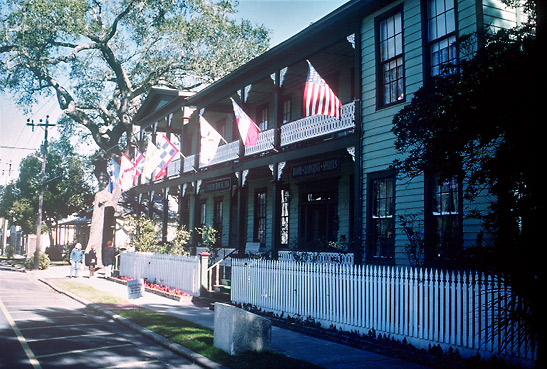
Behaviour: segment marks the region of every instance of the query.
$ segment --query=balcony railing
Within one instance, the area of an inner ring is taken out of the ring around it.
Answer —
[[[355,101],[342,106],[340,120],[333,117],[321,115],[306,117],[286,124],[281,127],[281,146],[285,146],[291,144],[348,130],[355,127]],[[239,140],[218,147],[217,152],[215,156],[210,163],[206,165],[200,164],[201,168],[238,159],[239,155]],[[260,133],[257,145],[245,147],[245,156],[257,154],[271,150],[274,146],[274,128]],[[183,174],[194,170],[195,155],[190,155],[184,159],[184,163]],[[172,165],[174,169],[169,170],[168,174],[172,172],[175,173],[180,173],[180,163],[176,165]]]
[[[287,145],[301,141],[326,135],[350,129],[355,127],[355,102],[343,105],[341,109],[341,121],[331,116],[317,115],[303,118],[286,124],[281,127],[281,146]]]

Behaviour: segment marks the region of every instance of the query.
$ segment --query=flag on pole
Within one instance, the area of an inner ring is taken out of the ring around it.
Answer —
[[[121,187],[121,191],[123,192],[133,187],[134,180],[136,167],[134,163],[124,154],[122,154],[121,159],[120,166],[120,170],[119,183]]]
[[[137,149],[136,151],[135,160],[135,173],[133,181],[133,185],[136,186],[138,181],[139,176],[142,174],[144,166],[144,162],[145,158],[143,154]]]
[[[160,156],[161,152],[149,139],[147,146],[145,158],[143,168],[141,175],[147,180],[152,179],[152,174],[157,168],[162,159]]]
[[[232,102],[235,116],[238,127],[244,145],[249,146],[253,146],[257,144],[260,130],[259,128],[252,120],[239,106],[232,98]]]
[[[199,117],[201,138],[200,159],[200,163],[207,165],[214,157],[221,139],[223,140],[222,136],[200,115]]]
[[[120,171],[120,165],[114,160],[112,158],[107,169],[108,170],[109,180],[108,191],[112,194],[118,182]]]
[[[167,168],[172,160],[173,160],[175,156],[179,154],[179,150],[169,141],[165,135],[160,134],[158,138],[158,146],[160,153],[160,162],[158,163],[158,167],[159,171],[157,173],[155,177],[156,180],[166,175],[167,175]]]
[[[308,60],[309,68],[304,93],[304,106],[305,116],[320,115],[330,115],[340,120],[340,113],[341,105],[340,101],[329,86],[321,77]]]

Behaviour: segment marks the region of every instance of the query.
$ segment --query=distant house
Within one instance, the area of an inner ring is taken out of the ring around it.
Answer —
[[[161,88],[153,89],[136,116],[134,124],[141,127],[141,150],[145,150],[145,141],[161,132],[178,144],[183,156],[170,165],[167,177],[137,186],[142,205],[152,196],[162,196],[165,208],[172,201],[178,205],[178,222],[192,228],[208,223],[221,232],[218,246],[245,250],[246,246],[259,244],[261,250],[270,250],[275,255],[284,250],[309,251],[350,251],[356,263],[406,265],[411,263],[404,247],[408,242],[398,216],[415,216],[416,225],[425,235],[424,260],[427,266],[456,262],[466,247],[473,244],[481,224],[464,216],[470,208],[485,208],[484,198],[470,205],[462,197],[463,184],[457,178],[441,183],[435,180],[435,173],[410,180],[398,178],[389,166],[397,156],[392,130],[392,117],[411,100],[413,93],[446,65],[457,65],[461,54],[454,42],[462,35],[480,30],[485,26],[510,28],[524,18],[518,9],[507,8],[498,0],[410,0],[402,1],[354,0],[347,3],[289,39],[252,60],[196,94]],[[323,115],[304,117],[303,99],[309,61],[342,102],[341,119]],[[207,164],[200,163],[200,113],[228,143],[221,142],[213,159]],[[256,146],[243,146],[232,106],[232,98],[261,128]],[[150,211],[143,205],[138,210],[143,214]]]

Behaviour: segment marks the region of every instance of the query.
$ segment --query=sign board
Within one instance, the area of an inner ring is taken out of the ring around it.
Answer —
[[[206,182],[204,184],[204,192],[207,193],[223,192],[231,189],[231,178],[229,177],[225,177],[227,178],[223,178]]]
[[[128,298],[130,299],[134,299],[138,298],[143,297],[144,291],[144,283],[143,279],[140,279],[136,280],[128,280],[127,282],[128,294]]]
[[[292,178],[299,178],[310,177],[325,174],[337,173],[340,169],[340,157],[333,157],[325,159],[307,162],[292,166]]]

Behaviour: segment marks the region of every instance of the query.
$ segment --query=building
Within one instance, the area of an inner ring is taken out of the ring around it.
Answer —
[[[414,92],[447,65],[457,65],[461,52],[454,43],[461,36],[486,27],[509,27],[519,23],[523,17],[519,9],[507,8],[499,0],[416,0],[396,1],[363,0],[350,1],[286,41],[252,60],[195,95],[159,88],[152,90],[133,122],[141,128],[141,143],[161,131],[179,143],[183,157],[171,164],[167,177],[136,187],[142,204],[146,206],[151,198],[161,196],[165,209],[174,201],[178,204],[179,216],[169,221],[188,225],[189,229],[207,224],[220,231],[218,246],[242,250],[258,243],[261,251],[271,251],[274,256],[284,251],[340,251],[353,253],[355,263],[405,265],[414,262],[405,250],[409,242],[400,219],[412,219],[415,229],[424,233],[425,246],[421,260],[428,265],[442,265],[458,259],[465,247],[473,244],[481,224],[464,216],[468,209],[487,204],[467,204],[462,197],[463,184],[455,179],[439,184],[434,175],[402,180],[389,168],[396,155],[392,130],[392,117],[411,99]],[[343,103],[340,120],[322,115],[303,117],[303,96],[308,67],[309,60]],[[199,113],[225,138],[211,162],[200,163]],[[257,146],[244,146],[239,136],[231,99],[237,102],[261,129]],[[166,209],[163,224],[169,223]]]

